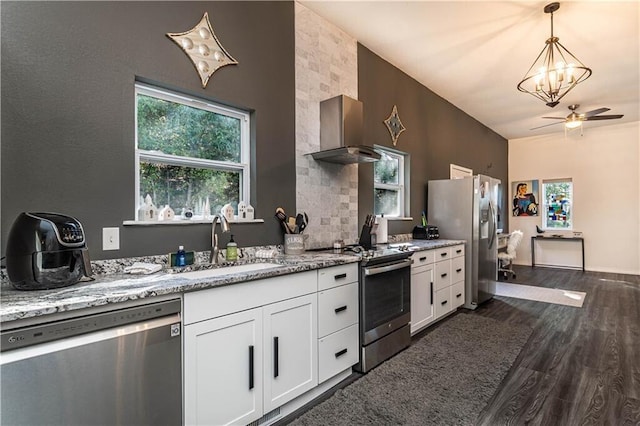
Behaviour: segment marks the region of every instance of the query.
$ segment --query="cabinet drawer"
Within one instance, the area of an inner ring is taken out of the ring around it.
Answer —
[[[435,254],[435,261],[437,262],[450,259],[452,257],[451,254],[451,247],[442,247],[444,248],[439,248],[434,250]]]
[[[288,275],[245,282],[186,293],[184,298],[183,321],[185,325],[265,305],[300,296],[317,292],[317,278],[316,271],[307,271]]]
[[[444,288],[451,285],[451,261],[447,260],[447,261],[436,262],[435,267],[434,279],[436,291]]]
[[[331,267],[318,270],[318,289],[319,291],[335,287],[354,282],[358,282],[358,263],[347,264]]]
[[[342,329],[358,322],[358,282],[318,292],[318,323],[319,331],[318,335],[322,337]]]
[[[462,256],[464,256],[465,252],[465,246],[463,245],[457,245],[452,247],[451,248],[451,257],[454,258]]]
[[[451,287],[451,297],[453,308],[456,308],[463,305],[465,301],[465,281],[460,281],[455,283]]]
[[[434,250],[429,250],[425,251],[419,251],[415,252],[412,256],[412,268],[414,268],[434,263],[435,259],[435,254]]]
[[[437,291],[435,297],[435,314],[436,318],[437,318],[449,312],[453,309],[452,305],[451,296],[451,286],[442,289]]]
[[[319,353],[319,364],[318,381],[321,383],[357,363],[359,359],[358,323],[347,328],[319,339],[318,349]]]
[[[465,281],[465,257],[457,257],[452,259],[451,264],[451,282],[454,283],[460,281]]]

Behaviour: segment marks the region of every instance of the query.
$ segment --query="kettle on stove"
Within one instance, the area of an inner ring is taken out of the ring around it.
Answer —
[[[16,219],[9,233],[6,250],[6,267],[9,280],[16,289],[23,290],[32,290],[58,288],[68,286],[77,283],[84,276],[90,277],[92,273],[85,236],[82,226],[78,220],[72,217],[54,213],[29,213],[23,212]]]

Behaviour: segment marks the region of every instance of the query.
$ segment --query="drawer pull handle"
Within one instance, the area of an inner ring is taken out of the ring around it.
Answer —
[[[346,273],[342,273],[342,274],[335,275],[334,278],[335,280],[342,279],[347,277],[347,274]]]
[[[442,273],[444,274],[441,274],[442,279],[443,278],[447,276],[447,273]]]
[[[462,251],[463,250],[459,249],[457,250],[456,251],[457,255],[458,254],[462,252]]]
[[[441,255],[440,253],[441,257],[446,257],[447,255],[447,253],[441,253]]]
[[[336,314],[340,312],[345,311],[347,310],[347,306],[345,305],[346,306],[342,306],[334,309],[334,310]]]
[[[344,349],[336,353],[335,354],[335,358],[338,358],[343,355],[347,353],[347,348]]]
[[[419,258],[419,259],[421,262],[426,261],[426,256],[422,257]]]
[[[250,390],[254,388],[254,346],[250,344],[249,349],[249,388]]]
[[[446,305],[448,301],[444,300],[446,301],[441,302],[442,307],[443,306]]]
[[[463,295],[460,293],[456,295],[456,298],[459,298]]]
[[[459,268],[455,271],[458,273],[460,273],[462,270],[462,268]]]
[[[279,356],[279,341],[278,337],[274,337],[273,339],[274,351],[274,378],[277,378],[279,374],[279,364],[278,360]]]

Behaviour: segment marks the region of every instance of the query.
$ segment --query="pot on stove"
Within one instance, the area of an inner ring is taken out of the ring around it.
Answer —
[[[72,217],[54,213],[25,213],[20,214],[15,221],[9,233],[6,250],[6,263],[9,280],[16,289],[23,290],[49,289],[63,287],[77,283],[83,277],[92,274],[85,236],[81,223],[76,219]]]

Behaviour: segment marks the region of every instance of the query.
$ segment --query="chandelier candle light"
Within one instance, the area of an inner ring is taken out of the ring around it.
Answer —
[[[529,93],[543,101],[550,107],[555,107],[563,96],[579,83],[587,79],[592,73],[591,69],[587,67],[565,48],[553,34],[553,12],[557,11],[560,5],[557,1],[544,7],[544,12],[551,14],[551,36],[545,41],[545,46],[538,56],[517,87],[519,91]]]

